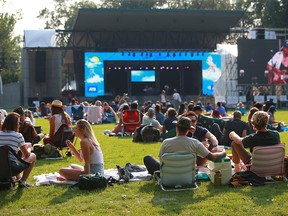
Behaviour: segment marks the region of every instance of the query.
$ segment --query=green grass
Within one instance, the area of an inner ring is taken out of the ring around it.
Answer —
[[[108,188],[102,191],[82,191],[78,189],[72,190],[68,186],[56,185],[34,187],[30,189],[0,191],[0,215],[214,215],[287,215],[288,203],[287,183],[280,183],[270,184],[259,187],[248,187],[232,188],[226,185],[216,187],[210,181],[202,182],[199,188],[195,191],[173,192],[163,192],[157,184],[151,181],[144,181],[140,182],[132,182],[122,185],[116,185]],[[109,125],[93,125],[96,136],[100,143],[103,151],[106,169],[111,168],[115,168],[116,164],[123,165],[128,162],[136,164],[143,164],[142,160],[147,153],[157,157],[161,143],[145,144],[132,142],[131,138],[123,137],[108,137],[103,134],[104,129],[111,129],[115,126],[111,124]],[[45,173],[56,172],[62,167],[69,165],[71,163],[80,163],[73,157],[68,160],[54,161],[39,160],[29,178],[29,182],[35,183],[33,176]],[[288,123],[288,111],[278,111],[276,114],[276,119]],[[44,119],[36,119],[37,125],[41,125],[44,133],[48,133],[49,130],[48,121]],[[288,144],[288,132],[281,133],[281,141]],[[121,198],[125,193],[126,199]]]

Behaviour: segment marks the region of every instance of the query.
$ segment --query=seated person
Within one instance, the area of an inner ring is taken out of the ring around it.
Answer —
[[[54,100],[51,104],[51,116],[49,120],[50,122],[50,129],[48,137],[47,135],[46,135],[43,140],[44,144],[48,144],[49,143],[53,145],[53,138],[56,133],[58,130],[63,124],[70,128],[72,127],[72,124],[70,116],[64,111],[65,107],[60,100]]]
[[[187,134],[188,137],[192,137],[200,141],[207,149],[211,151],[212,149],[218,145],[218,141],[216,137],[207,129],[201,126],[197,125],[197,120],[198,118],[195,112],[191,111],[184,113],[184,116],[189,118],[191,120],[193,128]],[[205,158],[197,157],[197,164],[198,166],[207,164],[206,163],[206,159]]]
[[[222,103],[221,102],[217,102],[217,105],[215,109],[216,111],[217,109],[222,117],[226,117],[227,115],[226,110]]]
[[[229,135],[231,131],[235,131],[239,136],[244,137],[247,135],[248,128],[248,124],[245,122],[241,120],[242,115],[241,112],[236,110],[236,111],[233,112],[233,117],[232,119],[225,122],[223,133],[220,129],[219,125],[216,123],[213,124],[213,133],[216,137],[220,145],[229,146],[230,148],[232,140],[229,137]]]
[[[251,134],[256,132],[251,122],[253,114],[258,111],[261,111],[256,107],[251,107],[249,111],[247,121],[248,119],[248,129],[247,134]]]
[[[162,125],[154,118],[155,114],[155,112],[154,108],[150,107],[147,112],[146,115],[143,116],[141,125],[151,125],[157,129],[161,131],[162,129]]]
[[[79,104],[81,105],[72,105],[71,108],[72,116],[74,121],[76,121],[80,119],[83,119],[84,117],[84,108],[83,104]]]
[[[45,102],[41,102],[39,107],[38,108],[39,115],[40,117],[44,117],[48,116],[49,112],[49,108],[47,106]]]
[[[281,124],[283,123],[282,122],[276,121],[275,118],[275,114],[277,110],[275,106],[273,105],[271,105],[267,112],[269,116],[268,129],[280,131],[282,131],[281,126],[285,126]]]
[[[117,134],[123,131],[123,125],[122,112],[125,110],[129,110],[130,108],[128,104],[125,104],[125,105],[121,107],[122,108],[118,110],[119,123],[117,125],[111,132],[108,133],[111,135]]]
[[[116,114],[112,107],[106,102],[103,103],[102,116],[102,123],[116,123]]]
[[[241,102],[237,104],[236,110],[240,111],[242,115],[246,115],[247,111],[247,109],[246,109],[244,104]]]
[[[245,137],[241,137],[234,131],[230,132],[229,136],[232,141],[232,154],[234,165],[234,171],[236,172],[241,171],[241,167],[240,163],[241,159],[244,164],[248,164],[251,158],[251,154],[244,148],[250,148],[250,152],[253,152],[253,147],[258,146],[268,146],[275,145],[280,143],[280,137],[279,132],[267,129],[269,118],[267,112],[262,111],[258,111],[253,114],[251,122],[256,132]]]
[[[20,123],[20,116],[18,113],[12,112],[7,115],[7,116],[4,121],[2,127],[2,131],[0,131],[0,146],[8,146],[10,147],[17,153],[20,148],[20,150],[22,155],[22,159],[31,164],[26,168],[24,169],[22,177],[20,173],[22,172],[23,168],[20,163],[19,164],[17,160],[15,157],[9,156],[11,165],[12,173],[13,175],[17,176],[20,188],[26,188],[31,186],[26,181],[35,164],[36,160],[36,155],[33,153],[31,153],[31,148],[25,144],[25,141],[22,135],[18,132]],[[18,171],[21,170],[20,172]]]
[[[208,150],[199,140],[186,136],[189,131],[195,128],[191,124],[191,120],[186,117],[180,117],[176,124],[177,135],[171,138],[165,139],[162,144],[158,155],[160,159],[164,153],[172,153],[191,154],[195,154],[203,158],[213,161],[215,161],[226,156],[226,152],[225,151],[213,153]],[[144,164],[151,175],[153,175],[155,171],[160,170],[160,162],[153,157],[149,155],[144,157]]]
[[[155,117],[158,122],[162,125],[164,121],[165,118],[162,112],[161,111],[161,106],[158,102],[158,104],[156,104],[155,109]]]
[[[178,120],[177,116],[176,118],[177,113],[174,107],[169,107],[167,113],[167,118],[164,120],[162,128],[162,132],[161,137],[164,139],[176,136],[176,127],[174,123],[172,122]]]
[[[79,161],[86,163],[82,166],[75,164],[71,164],[69,167],[60,169],[59,174],[66,179],[74,181],[78,181],[79,176],[82,174],[93,174],[100,173],[103,177],[104,173],[104,165],[103,154],[99,143],[94,134],[91,126],[88,121],[83,119],[76,122],[75,135],[80,139],[80,143],[81,151],[77,151],[75,147],[70,140],[66,141],[67,146],[71,149],[72,152]]]
[[[43,139],[44,135],[42,134],[38,134],[34,126],[31,122],[30,118],[26,117],[25,114],[23,107],[19,106],[19,107],[13,110],[13,112],[15,112],[19,114],[20,116],[20,125],[19,132],[23,135],[25,142],[28,142],[32,144],[38,143]]]

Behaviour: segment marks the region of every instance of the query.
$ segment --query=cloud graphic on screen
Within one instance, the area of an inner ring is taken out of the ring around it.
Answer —
[[[145,76],[140,80],[144,82],[148,82],[151,81],[149,82],[153,81],[151,82],[155,81],[155,77],[153,76]]]
[[[144,72],[140,70],[138,71],[134,70],[136,71],[133,71],[133,76],[143,76]]]
[[[94,62],[90,61],[86,63],[86,67],[89,68],[95,68],[97,66],[103,64],[100,62]]]
[[[104,78],[101,77],[97,74],[92,77],[87,79],[87,83],[100,83],[104,81]]]

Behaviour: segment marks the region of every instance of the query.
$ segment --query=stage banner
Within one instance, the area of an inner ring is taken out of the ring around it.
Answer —
[[[287,95],[280,95],[279,101],[280,100],[282,102],[286,102],[287,100]]]
[[[246,102],[247,100],[246,101],[246,96],[239,96],[239,102]]]
[[[277,103],[277,96],[275,95],[267,95],[267,101],[270,101],[268,100],[273,99],[273,102],[276,103]]]
[[[218,102],[226,102],[225,97],[223,96],[215,96],[215,104]]]
[[[238,96],[227,96],[227,104],[231,105],[239,103],[238,102]]]
[[[264,100],[264,96],[260,95],[262,96],[254,96],[254,100],[255,102],[264,103],[265,101]]]

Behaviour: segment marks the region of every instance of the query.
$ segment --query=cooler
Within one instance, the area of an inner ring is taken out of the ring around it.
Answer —
[[[209,177],[212,183],[214,184],[215,174],[218,171],[220,171],[221,175],[221,183],[223,184],[227,184],[231,178],[232,176],[232,170],[231,161],[229,157],[225,157],[220,160],[215,162],[209,161],[208,164],[208,168],[210,171]]]

